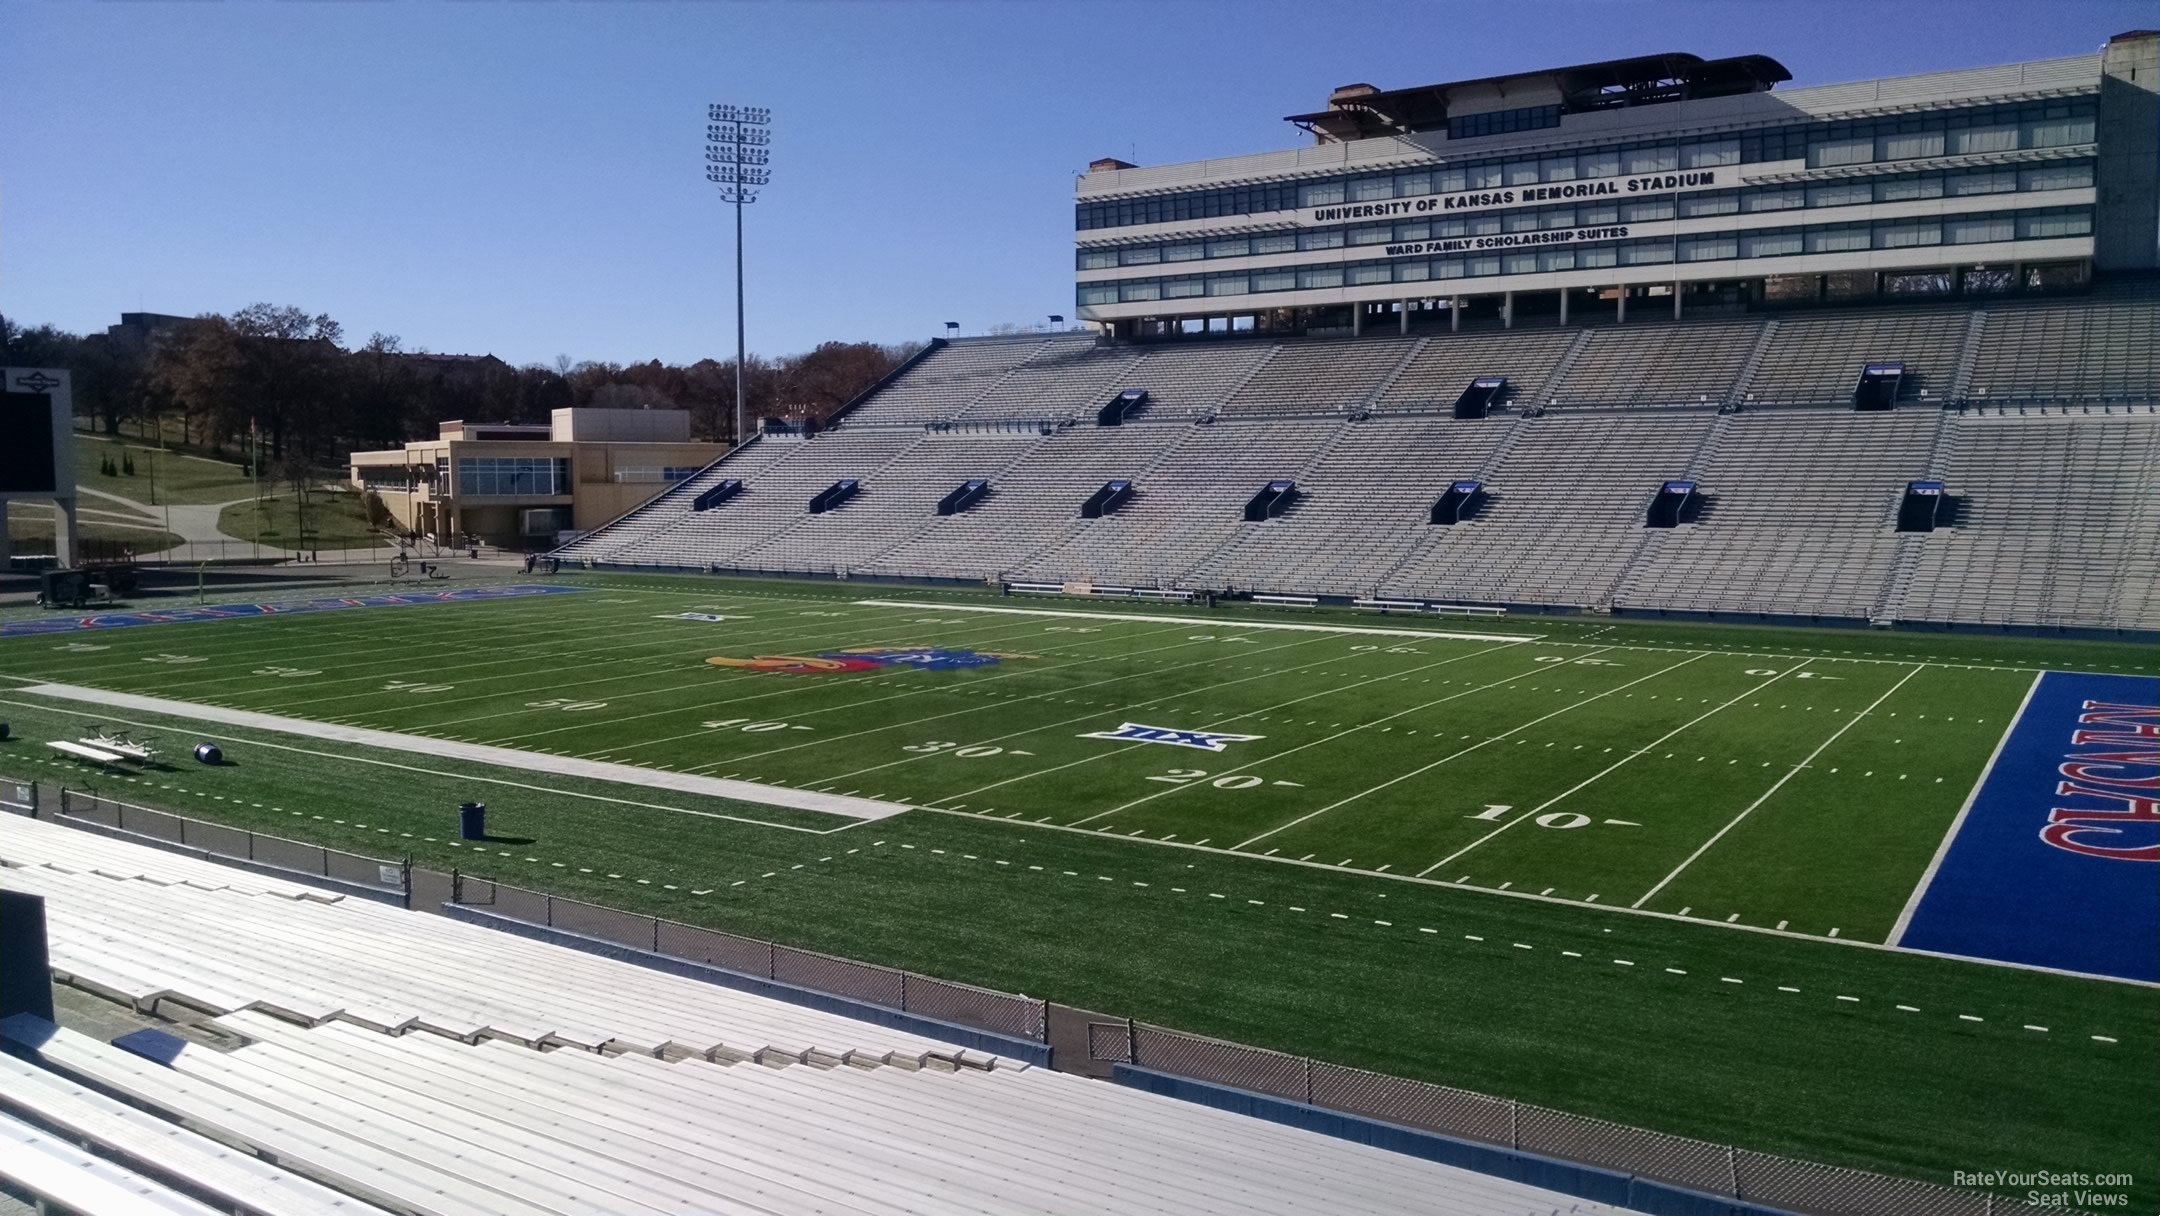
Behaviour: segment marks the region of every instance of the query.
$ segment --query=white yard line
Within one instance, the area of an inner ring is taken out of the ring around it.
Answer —
[[[1551,807],[1602,779],[1697,724],[1741,701],[1755,695],[1784,677],[1800,670],[1813,660],[1809,659],[1724,702],[1628,754],[1599,772],[1512,820],[1481,836],[1469,844],[1418,872],[1418,877],[1422,877],[1470,852],[1513,827],[1547,810]]]
[[[1324,689],[1285,701],[1265,706],[1230,717],[1207,722],[1199,729],[1208,730],[1312,700],[1345,692],[1374,683],[1402,678],[1415,673],[1508,649],[1507,644],[1485,648],[1404,670],[1361,679],[1345,685]],[[1127,746],[1110,750],[1016,776],[949,796],[933,799],[932,802],[945,802],[957,798],[971,797],[992,789],[1041,776],[1135,751],[1147,744],[1131,744]],[[1152,704],[1156,701],[1177,699],[1217,688],[1284,673],[1278,671],[1265,673],[1261,676],[1247,677],[1222,684],[1168,695],[1122,708],[1112,712],[1119,715]],[[1046,725],[1038,730],[1090,720],[1099,720],[1104,716],[1099,714],[1089,714]],[[1139,800],[1086,817],[1073,823],[1082,823],[1117,812],[1146,799]],[[1314,666],[1320,663],[1340,661],[1339,656],[1303,666]],[[1455,696],[1468,695],[1465,691],[1440,700],[1451,700]],[[1534,672],[1525,672],[1507,679],[1517,679]],[[1221,775],[1232,775],[1241,770],[1231,769]],[[1406,709],[1405,713],[1414,711]]]
[[[1682,661],[1528,721],[1503,733],[1478,742],[1425,765],[1313,811],[1253,837],[1232,847],[1239,850],[1301,823],[1404,781],[1411,779],[1469,753],[1555,717],[1662,675],[1707,656],[1707,652],[1702,652]]]
[[[1154,838],[1110,835],[1106,838],[1135,845],[1187,850],[1194,853],[1298,867],[1337,875],[1352,874],[1363,880],[1407,883],[1420,887],[1479,896],[1524,900],[1602,914],[1650,918],[1709,929],[1753,933],[1833,947],[1854,948],[1923,956],[1961,963],[2118,984],[2160,991],[2160,981],[2141,980],[2037,965],[1890,945],[1857,938],[1832,938],[1742,922],[1730,923],[1614,904],[1595,903],[1523,890],[1505,890],[1465,885],[1397,872],[1346,870],[1330,862],[1235,851],[1228,847]],[[916,810],[1028,831],[1059,831],[1099,841],[1107,837],[1096,830],[1044,822],[979,816],[977,812],[924,806]]]
[[[395,733],[69,685],[39,684],[18,691],[57,699],[186,718],[390,750],[464,760],[510,768],[819,812],[859,820],[883,819],[911,808],[906,804],[845,797],[716,778]]]
[[[1329,625],[1237,619],[1175,616],[1160,614],[1034,609],[880,600],[860,600],[852,602],[861,606],[962,611],[982,613],[1136,622],[1167,622],[1223,629],[1259,629],[1340,633],[1450,640],[1522,642],[1540,640],[1541,634],[1494,634],[1454,631],[1399,629],[1352,625]]]
[[[1015,666],[998,674],[984,676],[969,683],[970,690],[1007,680],[1188,647],[1200,644],[1188,640],[1126,653],[1092,653],[1073,658],[1069,661],[1038,667]],[[932,684],[884,695],[853,700],[787,714],[791,720],[857,709],[880,703],[955,691],[944,685]],[[796,676],[781,676],[788,684],[771,692],[730,698],[724,706],[732,710],[746,703],[807,690],[832,691],[834,681]],[[1096,638],[1064,643],[1057,646],[1032,648],[1036,653],[1029,657],[1066,656],[1081,648],[1096,646],[1114,639]],[[703,730],[611,745],[618,751],[649,747],[708,734]],[[611,717],[601,724],[608,725],[645,717],[681,712],[705,713],[712,707],[708,704],[625,717]],[[1002,642],[1009,636],[1000,634],[986,637],[964,636],[937,640],[947,642],[965,642],[972,645],[984,642]],[[1119,636],[1125,642],[1142,641],[1170,631],[1154,630]],[[574,728],[563,727],[504,738],[526,738]],[[745,672],[745,679],[772,679],[772,673]],[[1033,698],[1016,698],[1005,704],[1018,704]],[[737,759],[744,759],[768,753],[751,753]],[[961,712],[972,712],[986,707],[975,706]],[[830,737],[836,739],[854,737],[850,734]],[[689,686],[677,686],[677,692]],[[896,669],[895,674],[901,674],[904,669]],[[909,725],[913,723],[899,723],[889,725]]]
[[[1771,798],[1790,780],[1808,767],[1845,733],[1874,711],[1928,665],[1923,663],[1900,679],[1865,708],[1850,718],[1803,759],[1791,767],[1767,790],[1715,833],[1668,874],[1633,903],[1631,908],[1639,908],[1670,883],[1748,816]]]
[[[852,732],[747,754],[696,767],[707,769],[871,734],[880,733],[985,711],[1003,709],[1036,701],[1055,700],[1089,689],[1193,667],[1207,666],[1221,661],[1219,656],[1171,665],[1154,672],[1130,673],[1027,696],[930,715],[904,722],[893,722]],[[1301,639],[1295,642],[1251,652],[1253,657],[1323,639]],[[1202,644],[1189,638],[1185,641],[1154,649],[1167,650]]]
[[[2036,674],[1988,758],[1982,770],[1943,837],[1895,922],[1886,940],[1887,945],[1899,946],[1915,913],[2010,738],[2016,729],[2046,673],[2042,671]]]

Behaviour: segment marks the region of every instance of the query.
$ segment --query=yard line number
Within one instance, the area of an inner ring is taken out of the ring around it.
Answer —
[[[526,702],[528,708],[574,712],[585,712],[605,708],[608,703],[604,701],[579,700],[563,698],[551,698],[542,700]]]

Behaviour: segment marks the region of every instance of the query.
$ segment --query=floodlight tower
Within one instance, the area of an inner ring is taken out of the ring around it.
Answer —
[[[757,200],[758,190],[769,183],[770,109],[715,103],[709,106],[705,160],[707,180],[719,186],[722,200],[733,204],[735,223],[736,299],[738,354],[736,370],[735,444],[739,445],[747,439],[745,387],[746,344],[745,339],[743,257],[743,206]]]

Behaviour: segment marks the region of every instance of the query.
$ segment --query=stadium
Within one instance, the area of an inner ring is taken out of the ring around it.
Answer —
[[[1801,88],[1773,57],[1654,55],[1405,88],[1347,85],[1290,122],[1302,147],[1181,164],[1097,160],[1074,189],[1074,329],[934,341],[826,418],[779,420],[696,467],[687,428],[566,409],[557,435],[502,424],[544,488],[428,445],[427,517],[576,520],[568,487],[602,444],[667,438],[666,488],[530,553],[445,554],[434,579],[375,561],[160,581],[100,607],[0,606],[0,1192],[41,1213],[1599,1213],[1950,1216],[2142,1209],[2160,1204],[2160,691],[2150,660],[2160,633],[2160,33],[2133,31],[2088,55]],[[2,495],[52,500],[63,538],[75,520],[67,369],[8,368]],[[398,453],[365,452],[352,478],[407,477]]]

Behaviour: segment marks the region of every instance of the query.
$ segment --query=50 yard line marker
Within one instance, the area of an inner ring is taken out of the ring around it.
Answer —
[[[1683,872],[1750,814],[1766,802],[1791,779],[1809,766],[1841,736],[1873,712],[1929,664],[1922,663],[1900,679],[1864,709],[1850,718],[1802,760],[1793,766],[1759,797],[1715,833],[1668,874],[1629,906],[1639,908]]]

